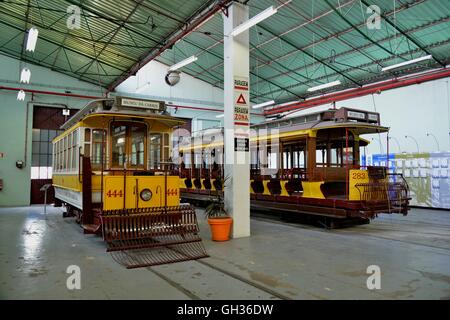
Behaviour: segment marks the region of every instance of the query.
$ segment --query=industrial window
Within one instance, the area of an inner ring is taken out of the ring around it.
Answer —
[[[63,131],[61,130],[39,129],[32,129],[32,154],[31,175],[31,179],[52,179],[52,164],[53,160],[52,155],[52,140]]]

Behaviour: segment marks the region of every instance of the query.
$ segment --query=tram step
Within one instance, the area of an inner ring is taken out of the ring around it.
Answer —
[[[84,224],[82,225],[85,234],[94,234],[98,233],[100,229],[100,225],[94,224]]]

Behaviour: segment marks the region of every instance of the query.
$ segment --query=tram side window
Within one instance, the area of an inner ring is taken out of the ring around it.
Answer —
[[[91,133],[91,129],[87,128],[84,131],[84,156],[86,157],[90,157],[90,149]]]
[[[316,166],[318,167],[322,167],[326,166],[326,149],[316,149]]]
[[[345,147],[343,150],[343,163],[346,164],[352,165],[353,163],[353,147],[349,147],[348,150]]]
[[[62,138],[59,142],[59,164],[58,162],[59,167],[59,171],[62,171],[63,169],[63,140]]]
[[[57,160],[57,164],[56,164],[58,172],[60,172],[62,169],[62,140],[59,140],[57,143],[58,149]]]
[[[63,137],[59,142],[60,157],[59,158],[59,170],[62,171],[63,171]]]
[[[292,161],[291,154],[290,150],[287,150],[283,152],[283,169],[292,169]]]
[[[258,167],[259,160],[258,157],[258,151],[256,146],[252,146],[251,144],[250,149],[250,155],[251,163],[250,161],[251,169],[257,169]]]
[[[340,167],[344,166],[347,162],[347,157],[346,150],[348,150],[344,147],[340,147],[338,148],[334,148],[330,149],[330,158],[331,162],[328,165],[332,167]],[[349,146],[348,151],[348,163],[351,164],[353,163],[353,148]]]
[[[271,169],[278,169],[278,147],[273,145],[268,148],[268,168]]]
[[[53,172],[57,172],[58,170],[58,142],[56,142],[53,146],[53,161],[52,163],[53,167]]]
[[[193,167],[198,169],[202,168],[203,164],[203,156],[202,149],[200,148],[194,150],[193,156],[194,154],[193,162]]]
[[[92,132],[92,153],[91,162],[92,170],[101,170],[102,168],[102,157],[103,159],[104,166],[106,162],[105,147],[106,143],[105,132],[104,130],[97,129],[93,129]],[[102,148],[102,143],[103,145],[103,151]]]
[[[63,170],[66,171],[67,167],[67,141],[68,137],[66,135],[63,140]]]
[[[183,153],[183,161],[185,165],[185,168],[190,168],[192,167],[191,162],[192,158],[192,154],[190,150],[189,150]]]
[[[293,167],[296,168],[305,168],[305,151],[303,150],[295,150],[293,153]]]
[[[57,148],[56,150],[57,144],[53,144],[55,145],[52,145],[52,172],[55,172],[57,167],[56,163],[58,162],[56,162],[57,156]]]
[[[73,133],[70,133],[68,136],[67,154],[67,167],[68,171],[71,171],[73,167],[72,166],[72,152],[73,154],[72,139]]]
[[[78,139],[78,129],[73,133],[72,146],[72,168],[75,169],[79,166],[77,166],[77,161],[79,156]]]

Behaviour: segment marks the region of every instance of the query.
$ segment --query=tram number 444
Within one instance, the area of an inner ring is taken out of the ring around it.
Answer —
[[[123,197],[123,192],[122,190],[116,191],[118,190],[108,190],[108,193],[107,191],[106,195],[108,198],[114,197],[115,198],[119,197],[119,198]],[[170,196],[174,196],[178,195],[178,190],[176,189],[168,189],[167,191],[167,195]]]
[[[119,197],[123,197],[123,192],[122,190],[116,191],[118,190],[108,190],[108,192],[106,194],[108,198],[115,197],[113,198]]]
[[[167,195],[170,196],[174,196],[178,195],[178,189],[168,189],[167,191]]]

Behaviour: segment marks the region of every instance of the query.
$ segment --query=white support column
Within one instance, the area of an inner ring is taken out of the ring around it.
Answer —
[[[249,7],[235,2],[228,9],[228,17],[223,14],[224,24],[224,107],[225,147],[225,175],[228,179],[225,188],[225,207],[233,218],[232,238],[250,237],[250,167],[249,144],[250,105],[249,96],[249,31],[245,31],[234,37],[229,34],[237,26],[249,18]]]

